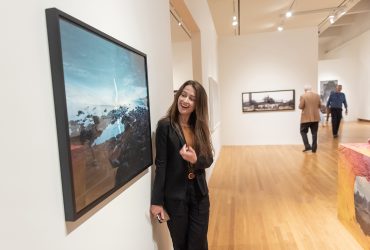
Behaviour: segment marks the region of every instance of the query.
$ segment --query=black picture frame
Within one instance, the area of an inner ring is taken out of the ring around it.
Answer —
[[[133,48],[73,17],[55,8],[45,9],[46,17],[53,90],[62,183],[65,215],[66,221],[74,221],[90,210],[117,190],[153,164],[147,68],[147,59],[145,54]]]
[[[262,91],[254,92],[242,92],[242,111],[245,112],[278,111],[288,111],[295,110],[295,89],[291,89],[287,90]]]

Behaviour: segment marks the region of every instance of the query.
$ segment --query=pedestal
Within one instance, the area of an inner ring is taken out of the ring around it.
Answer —
[[[339,149],[338,176],[338,217],[345,226],[365,249],[370,249],[370,144],[366,143],[353,143],[349,144],[340,144]]]

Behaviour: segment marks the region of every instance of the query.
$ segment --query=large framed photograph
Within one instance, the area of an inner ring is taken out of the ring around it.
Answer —
[[[280,111],[295,110],[295,92],[294,88],[289,90],[264,91],[254,92],[246,92],[242,93],[242,111],[245,112],[272,111]]]
[[[146,55],[69,15],[55,8],[46,10],[47,27],[56,119],[65,213],[66,221],[74,221],[131,180],[152,164],[152,150],[149,101]]]

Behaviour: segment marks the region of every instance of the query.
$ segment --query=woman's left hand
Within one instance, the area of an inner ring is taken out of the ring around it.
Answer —
[[[184,145],[179,152],[183,159],[191,163],[191,164],[195,164],[197,160],[197,156],[195,151],[191,146],[187,146],[185,143]]]

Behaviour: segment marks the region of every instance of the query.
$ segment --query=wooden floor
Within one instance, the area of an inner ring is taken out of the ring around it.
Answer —
[[[249,146],[223,146],[209,183],[211,203],[211,211],[208,237],[210,250],[287,249],[318,249],[322,250],[331,249],[356,250],[362,248],[342,225],[337,218],[337,170],[338,156],[337,151],[338,143],[345,142],[366,142],[370,135],[370,122],[349,122],[342,123],[339,138],[334,139],[331,134],[331,127],[327,126],[319,128],[319,143],[317,153],[302,153],[303,145]]]

